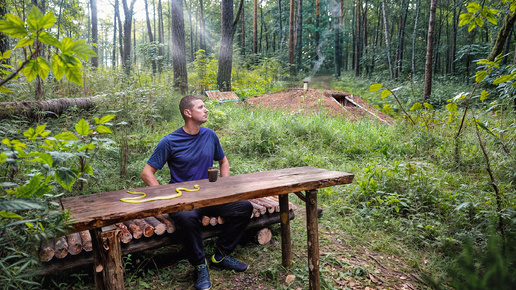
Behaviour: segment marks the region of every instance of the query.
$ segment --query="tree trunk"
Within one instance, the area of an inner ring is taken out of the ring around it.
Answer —
[[[257,36],[258,34],[257,21],[258,15],[257,17],[258,3],[257,5],[258,0],[254,0],[253,17],[253,53],[256,54],[258,53],[258,40]]]
[[[396,59],[397,57],[396,65],[395,78],[398,78],[399,75],[402,71],[403,60],[404,54],[404,46],[405,32],[405,28],[408,11],[408,2],[407,0],[403,0],[401,10],[402,8],[402,15],[400,19],[399,33],[398,40],[398,45]]]
[[[241,20],[241,53],[244,57],[246,53],[245,45],[246,47],[245,36],[245,11],[244,7],[242,7]]]
[[[149,43],[153,43],[154,41],[154,39],[151,24],[148,11],[148,1],[146,0],[144,0],[145,8],[146,21],[148,34],[149,39]],[[153,55],[151,60],[152,64],[152,71],[154,75],[157,71],[157,68],[155,58]],[[154,51],[147,51],[153,54],[156,52]]]
[[[163,65],[164,49],[163,44],[164,46],[164,28],[163,21],[162,4],[161,0],[159,0],[158,3],[158,41],[160,45],[158,48],[158,57],[159,55],[158,64],[158,72],[162,72]]]
[[[98,30],[97,9],[97,1],[95,0],[90,0],[91,12],[91,29],[93,46],[92,48],[95,53],[98,54]],[[98,68],[98,56],[93,56],[95,57],[91,57],[91,61],[92,65],[94,68]]]
[[[488,60],[493,61],[494,61],[497,56],[503,51],[503,47],[512,28],[513,27],[516,20],[516,12],[511,12],[506,15],[503,24],[498,33],[496,40],[490,53],[487,58]]]
[[[112,67],[115,68],[116,66],[116,58],[117,60],[116,53],[116,43],[117,23],[117,17],[119,17],[118,8],[118,0],[115,0],[114,8],[114,12],[113,27],[113,40],[112,45],[113,43],[112,52]]]
[[[116,15],[117,13],[118,30],[119,38],[118,36],[119,46],[119,51],[121,62],[123,62],[124,52],[124,47],[123,28],[120,13],[118,5],[116,5],[115,12]],[[126,67],[123,65],[122,63],[122,67]],[[114,0],[117,2],[118,2],[118,0]]]
[[[355,55],[354,64],[355,72],[355,76],[359,76],[360,74],[360,69],[361,47],[361,43],[362,35],[361,30],[362,26],[361,15],[361,7],[362,5],[360,0],[358,0],[356,7],[356,21],[355,23],[356,27],[355,36],[356,34],[355,43]]]
[[[297,19],[296,30],[297,34],[296,39],[296,57],[297,71],[301,71],[302,67],[302,50],[303,44],[302,39],[303,17],[302,0],[298,0],[298,8]]]
[[[200,13],[200,22],[199,41],[200,49],[206,51],[205,30],[206,32],[205,26],[204,11],[203,4],[203,0],[200,0],[200,9],[199,7]]]
[[[384,31],[385,36],[386,48],[387,60],[389,68],[391,78],[394,78],[394,74],[391,61],[390,54],[390,49],[388,31],[388,25],[387,21],[385,5],[385,1],[382,1],[382,11],[383,15]]]
[[[221,5],[221,43],[219,59],[219,64],[217,80],[218,87],[220,91],[231,91],[231,79],[232,61],[233,17],[233,0],[222,0]]]
[[[294,36],[295,38],[294,31],[294,21],[295,17],[294,10],[294,0],[290,0],[290,8],[289,29],[289,57],[290,73],[292,77],[296,74],[295,69],[294,60],[295,62],[295,57]]]
[[[124,11],[123,38],[123,58],[122,56],[124,71],[129,77],[131,70],[131,38],[132,20],[134,8],[134,4],[136,0],[131,0],[130,6],[127,4],[127,0],[122,0],[123,7]]]
[[[4,34],[0,32],[0,51],[2,54],[6,51],[9,50],[9,42],[8,37]],[[6,1],[4,0],[0,0],[0,17],[3,19],[7,13]]]
[[[430,9],[429,24],[427,42],[426,60],[425,65],[425,73],[424,88],[423,101],[425,101],[431,96],[432,82],[432,68],[433,46],[433,38],[435,22],[435,17],[437,0],[431,0]]]
[[[319,33],[320,25],[320,0],[316,0],[315,3],[316,7],[315,12],[315,46],[318,50],[319,49],[320,41],[320,31]]]
[[[417,26],[419,15],[420,10],[420,6],[421,0],[418,0],[416,4],[416,14],[414,22],[414,28],[412,38],[412,60],[411,58],[412,64],[412,79],[414,79],[416,71],[415,60],[415,55],[416,53],[415,48],[415,44],[417,37]]]
[[[171,0],[172,8],[172,55],[174,78],[174,86],[179,89],[182,94],[186,94],[188,90],[188,80],[186,62],[185,34],[184,29],[184,24],[183,7],[182,0]]]
[[[341,50],[340,45],[340,17],[341,19],[340,13],[341,9],[340,8],[340,2],[337,2],[336,5],[338,7],[334,7],[334,14],[333,12],[334,18],[333,26],[334,38],[334,73],[336,78],[339,78],[340,76],[341,69],[340,64],[341,66],[340,53]]]
[[[65,112],[70,107],[76,107],[83,110],[89,109],[95,106],[98,99],[98,97],[92,97],[90,98],[67,98],[55,99],[40,101],[5,102],[0,103],[0,119],[10,118],[13,115],[18,115],[33,118],[37,117],[38,113],[45,112],[51,112],[47,115],[57,116]]]
[[[195,50],[194,41],[194,35],[192,19],[192,9],[191,4],[192,6],[192,1],[190,1],[190,5],[188,9],[189,22],[190,26],[190,62],[193,62],[195,59],[195,54],[194,56]]]

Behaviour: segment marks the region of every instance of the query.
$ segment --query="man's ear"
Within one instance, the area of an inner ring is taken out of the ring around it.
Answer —
[[[187,109],[184,110],[184,115],[189,118],[193,117],[192,116],[191,110]]]

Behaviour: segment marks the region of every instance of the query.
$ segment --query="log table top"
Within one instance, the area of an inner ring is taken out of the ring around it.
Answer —
[[[194,192],[183,191],[182,196],[167,200],[160,200],[141,203],[128,203],[120,201],[121,198],[136,197],[125,190],[121,190],[60,199],[62,210],[69,210],[73,220],[72,224],[76,231],[86,230],[98,228],[126,220],[130,220],[167,213],[221,204],[230,202],[316,189],[337,185],[351,183],[353,179],[353,174],[307,166],[237,175],[221,178],[214,182],[210,182],[206,179],[179,183],[133,189],[129,191],[146,193],[146,199],[161,196],[168,196],[176,193],[176,188],[183,188],[194,189],[194,185],[199,185],[201,190]]]

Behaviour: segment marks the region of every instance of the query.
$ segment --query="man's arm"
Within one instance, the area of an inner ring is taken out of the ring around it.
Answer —
[[[230,171],[228,159],[227,160],[226,156],[221,160],[219,160],[220,176],[222,177],[226,177],[230,175]]]
[[[155,175],[157,169],[148,164],[146,164],[141,174],[141,177],[143,181],[148,185],[146,186],[152,186],[159,185],[159,183],[156,178]],[[229,174],[229,169],[228,172]]]

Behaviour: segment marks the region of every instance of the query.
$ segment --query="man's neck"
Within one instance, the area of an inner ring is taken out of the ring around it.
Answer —
[[[196,124],[188,123],[183,126],[183,130],[188,134],[193,135],[197,135],[200,131],[200,125]]]

